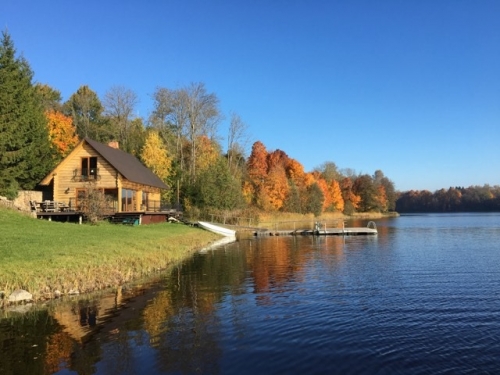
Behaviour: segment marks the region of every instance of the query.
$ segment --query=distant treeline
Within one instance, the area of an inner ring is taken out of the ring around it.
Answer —
[[[412,213],[443,212],[500,212],[500,186],[495,186],[483,185],[485,186],[455,187],[451,187],[447,190],[441,189],[432,193],[426,190],[420,191],[411,190],[400,194],[396,202],[396,211],[400,213]]]

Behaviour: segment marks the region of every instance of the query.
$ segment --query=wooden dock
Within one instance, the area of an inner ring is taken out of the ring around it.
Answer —
[[[343,236],[364,235],[377,235],[378,233],[375,223],[371,221],[366,227],[353,227],[331,228],[322,228],[317,224],[314,229],[284,230],[266,230],[268,229],[258,230],[254,231],[254,236],[282,236],[305,235],[312,235],[316,236],[329,235]]]

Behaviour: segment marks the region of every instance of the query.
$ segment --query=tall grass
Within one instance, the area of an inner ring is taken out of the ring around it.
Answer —
[[[52,222],[30,218],[13,210],[0,207],[0,290],[6,297],[15,289],[24,289],[33,294],[35,300],[53,297],[56,291],[63,293],[93,291],[121,284],[158,271],[184,258],[193,250],[204,246],[218,238],[215,234],[180,224],[163,223],[154,225],[134,226],[124,226],[105,223],[97,226]]]

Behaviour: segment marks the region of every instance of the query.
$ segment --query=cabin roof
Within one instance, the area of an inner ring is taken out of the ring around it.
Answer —
[[[152,171],[146,167],[134,156],[123,151],[98,142],[88,138],[84,138],[80,143],[86,143],[89,145],[126,179],[132,182],[155,187],[162,189],[168,189],[168,186],[156,175]],[[52,171],[41,183],[43,185],[49,183],[48,177],[52,175]],[[70,153],[66,158],[71,157],[72,153]],[[61,164],[60,164],[53,170],[55,171]]]
[[[105,159],[121,174],[128,180],[133,182],[156,187],[163,189],[168,189],[167,185],[156,175],[151,170],[146,167],[134,156],[123,151],[87,138],[84,140],[92,147]]]

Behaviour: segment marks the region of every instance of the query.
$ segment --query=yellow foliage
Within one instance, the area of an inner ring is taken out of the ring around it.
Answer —
[[[205,136],[201,136],[198,142],[198,155],[196,161],[196,167],[199,172],[206,170],[207,168],[215,163],[219,155],[219,150],[211,140]]]
[[[253,196],[254,196],[255,192],[253,187],[251,183],[247,181],[244,181],[243,184],[242,189],[242,193],[245,200],[247,204],[251,204]]]
[[[164,181],[169,177],[172,161],[171,157],[169,157],[167,150],[157,131],[152,131],[147,135],[141,155],[141,158],[145,165],[153,171],[158,177]]]

